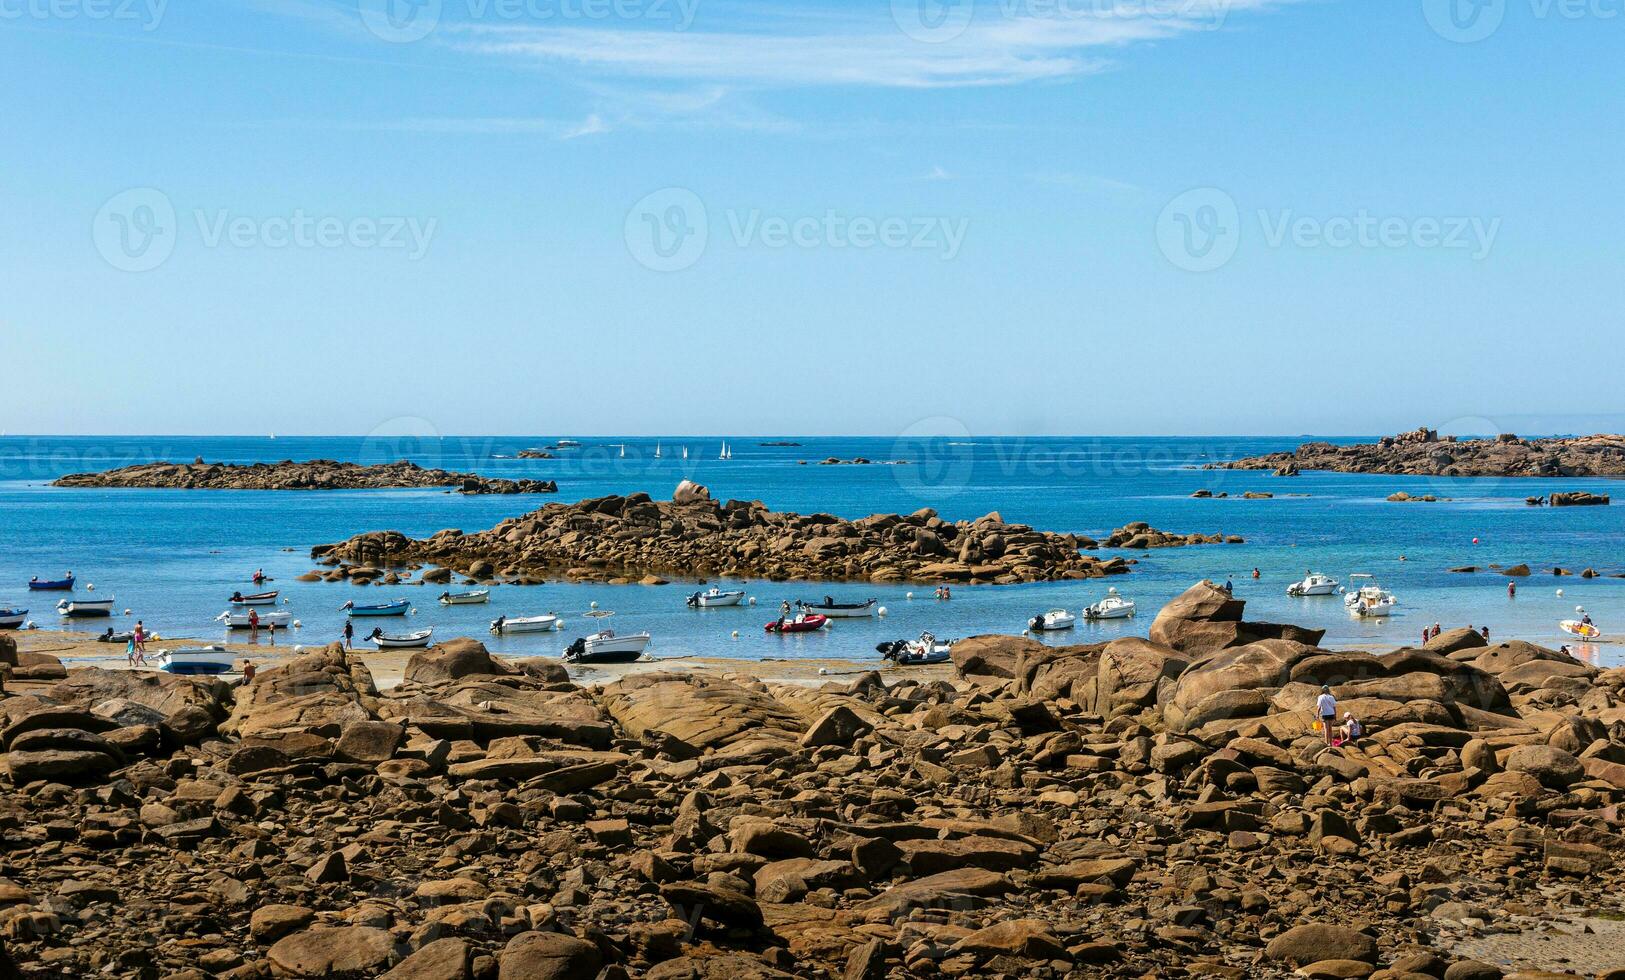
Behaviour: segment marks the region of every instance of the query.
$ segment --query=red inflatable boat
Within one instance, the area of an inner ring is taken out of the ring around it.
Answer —
[[[765,625],[764,630],[769,633],[778,633],[782,634],[812,632],[823,628],[828,623],[828,617],[817,614],[800,616],[793,619],[783,619],[771,621]]]

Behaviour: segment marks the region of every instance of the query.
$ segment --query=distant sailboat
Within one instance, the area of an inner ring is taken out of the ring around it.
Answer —
[[[657,446],[654,452],[654,458],[662,458],[661,444],[657,441]]]
[[[720,460],[730,460],[732,457],[731,450],[725,440],[722,445],[719,457]]]
[[[620,447],[619,458],[625,458],[626,454],[626,447],[623,443]]]
[[[687,460],[689,456],[688,448],[685,446],[682,451],[682,459]]]

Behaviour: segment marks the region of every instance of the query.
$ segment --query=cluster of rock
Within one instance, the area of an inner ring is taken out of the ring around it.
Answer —
[[[1228,499],[1231,495],[1226,491],[1215,492],[1206,488],[1195,491],[1191,494],[1191,499]],[[1263,500],[1272,499],[1276,496],[1272,493],[1259,491],[1246,491],[1236,496],[1240,499],[1251,500]]]
[[[1608,506],[1611,502],[1610,495],[1599,495],[1583,491],[1562,493],[1554,493],[1544,496],[1527,497],[1525,502],[1531,506],[1549,505],[1554,507],[1575,506]]]
[[[758,501],[715,502],[705,488],[684,480],[671,501],[655,501],[643,493],[550,505],[473,535],[450,529],[419,541],[394,531],[364,533],[341,543],[315,547],[311,556],[334,566],[376,568],[431,563],[483,581],[496,576],[527,582],[554,574],[585,581],[627,582],[658,575],[847,581],[1008,583],[1091,578],[1128,572],[1128,563],[1121,558],[1101,559],[1079,553],[1099,545],[1087,537],[1038,531],[1027,525],[1007,523],[996,511],[973,521],[947,522],[931,510],[847,520],[826,514],[776,513]]]
[[[386,464],[366,465],[322,459],[299,462],[288,460],[277,463],[236,464],[206,463],[200,458],[191,464],[147,463],[100,472],[67,475],[55,481],[52,486],[78,488],[128,488],[242,490],[321,490],[451,488],[468,495],[557,493],[556,481],[492,479],[475,474],[424,468],[405,460]]]
[[[876,461],[864,457],[857,457],[848,460],[835,457],[829,457],[820,461],[818,465],[873,465]],[[910,465],[908,460],[892,460],[890,461],[880,461],[885,465]]]
[[[1399,491],[1390,495],[1385,499],[1389,502],[1437,502],[1450,500],[1450,498],[1442,498],[1433,494],[1413,495],[1405,491]]]
[[[1296,475],[1301,470],[1436,476],[1575,477],[1625,476],[1625,435],[1604,434],[1572,438],[1522,439],[1507,433],[1493,439],[1439,440],[1436,433],[1421,430],[1371,444],[1341,445],[1324,442],[1305,443],[1291,453],[1277,453],[1209,465],[1205,468],[1277,471],[1277,475]]]
[[[631,676],[598,690],[576,687],[556,663],[505,664],[468,639],[414,654],[401,687],[383,692],[340,648],[301,655],[235,688],[212,681],[76,668],[62,681],[0,700],[2,764],[16,790],[0,800],[7,845],[0,882],[0,972],[7,976],[266,977],[386,977],[397,980],[884,978],[890,976],[1127,976],[1493,978],[1503,974],[1454,950],[1533,917],[1617,909],[1625,764],[1625,670],[1602,671],[1524,643],[1488,647],[1466,630],[1384,656],[1317,649],[1318,632],[1244,621],[1242,603],[1204,582],[1163,610],[1147,639],[1058,648],[1015,637],[981,637],[955,646],[956,679],[859,677],[819,688],[671,672]],[[1333,749],[1309,730],[1313,699],[1324,683],[1369,726],[1369,736]]]
[[[1245,543],[1241,536],[1233,535],[1189,533],[1184,534],[1161,531],[1144,522],[1133,522],[1113,531],[1099,546],[1104,548],[1136,550],[1226,543],[1231,544]]]

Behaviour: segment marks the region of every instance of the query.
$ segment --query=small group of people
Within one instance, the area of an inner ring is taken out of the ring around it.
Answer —
[[[1363,726],[1350,712],[1344,711],[1342,723],[1338,723],[1338,709],[1336,699],[1329,686],[1323,686],[1316,702],[1316,711],[1323,736],[1328,747],[1342,745],[1360,738],[1365,734]]]
[[[951,600],[952,596],[950,587],[946,585],[939,585],[935,590],[935,599],[944,601]]]
[[[145,645],[147,637],[143,621],[138,620],[126,642],[126,651],[127,661],[130,666],[146,666],[145,656],[146,650]]]
[[[1440,636],[1442,632],[1442,625],[1436,621],[1431,627],[1424,626],[1422,630],[1422,643],[1425,644]],[[1475,629],[1472,624],[1468,624],[1467,629],[1473,632],[1477,632],[1487,643],[1490,639],[1490,628],[1486,626]]]

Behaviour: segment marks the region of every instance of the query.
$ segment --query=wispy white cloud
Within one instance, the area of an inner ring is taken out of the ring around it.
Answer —
[[[931,170],[924,174],[920,179],[928,181],[945,181],[952,180],[953,176],[940,165],[934,165]]]
[[[588,115],[586,119],[565,131],[561,138],[568,140],[586,136],[606,133],[611,130],[599,114],[593,113]]]

